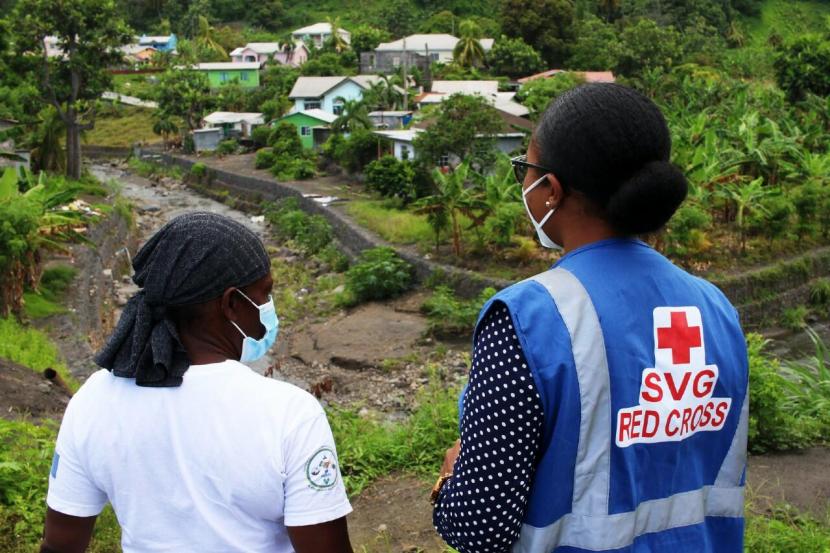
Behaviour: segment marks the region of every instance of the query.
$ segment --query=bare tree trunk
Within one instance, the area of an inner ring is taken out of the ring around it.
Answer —
[[[67,137],[66,135],[66,176],[72,179],[80,179],[81,175],[81,158],[80,135],[80,128],[76,121],[71,121],[66,124]]]

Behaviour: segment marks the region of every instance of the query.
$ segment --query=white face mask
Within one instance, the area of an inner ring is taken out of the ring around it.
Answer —
[[[532,213],[527,202],[527,194],[542,183],[548,177],[545,175],[533,183],[522,193],[524,205],[531,221],[535,229],[541,245],[546,248],[556,250],[563,250],[562,246],[554,242],[546,233],[542,228],[556,210],[556,208],[551,208],[541,221],[537,222]]]

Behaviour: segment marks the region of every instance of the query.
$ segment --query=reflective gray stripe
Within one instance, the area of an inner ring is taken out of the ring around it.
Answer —
[[[551,525],[539,529],[527,524],[523,525],[519,539],[512,548],[512,553],[550,553],[557,547],[568,546],[594,551],[614,550],[631,545],[638,536],[701,523],[707,516],[742,517],[744,505],[744,487],[732,487],[728,488],[708,486],[701,489],[678,494],[665,498],[642,502],[637,507],[635,511],[603,516],[566,515]]]
[[[569,332],[579,387],[580,397],[580,429],[575,468],[572,513],[579,515],[603,516],[608,514],[610,475],[610,458],[612,418],[611,413],[610,378],[602,330],[593,304],[587,292],[577,278],[565,269],[556,268],[530,278],[546,288],[552,298]]]
[[[747,384],[747,390],[743,402],[737,428],[729,449],[720,469],[715,481],[715,485],[724,487],[739,486],[746,465],[747,459],[748,420],[749,400],[749,389]]]

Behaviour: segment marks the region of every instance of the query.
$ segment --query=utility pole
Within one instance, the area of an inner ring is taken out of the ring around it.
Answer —
[[[408,111],[408,69],[407,65],[408,65],[406,45],[406,36],[403,39],[403,87],[404,91],[403,100],[403,107],[404,111]]]

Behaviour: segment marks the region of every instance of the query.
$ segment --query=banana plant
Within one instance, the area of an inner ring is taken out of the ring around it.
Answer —
[[[746,250],[746,231],[745,216],[748,209],[752,209],[760,211],[764,209],[759,202],[773,191],[769,188],[764,186],[764,181],[763,177],[759,177],[746,184],[739,182],[733,182],[727,183],[720,188],[720,194],[735,204],[736,210],[735,223],[738,230],[740,242],[740,248],[742,255]]]

